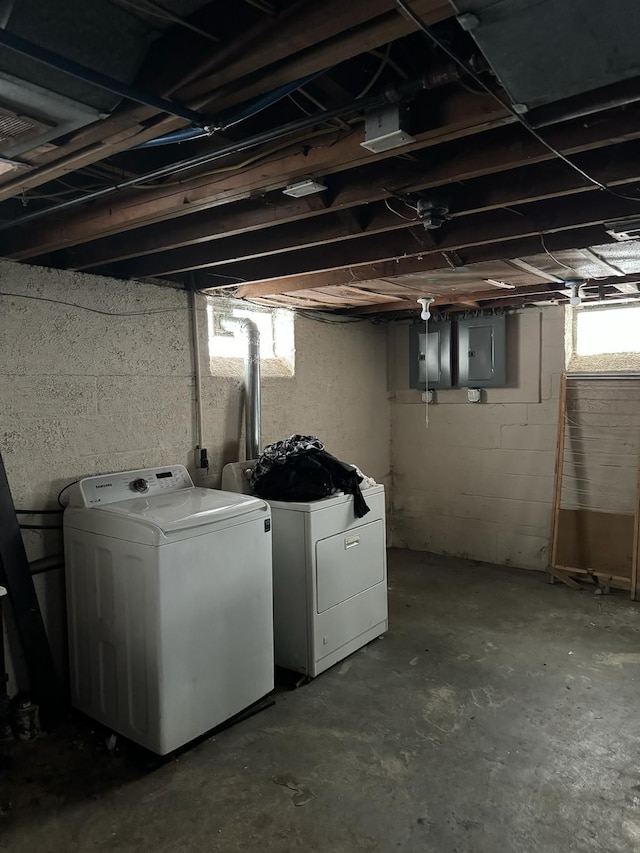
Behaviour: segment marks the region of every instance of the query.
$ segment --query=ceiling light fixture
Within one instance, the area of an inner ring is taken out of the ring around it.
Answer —
[[[309,179],[287,185],[283,190],[283,194],[293,197],[298,198],[313,194],[318,193],[327,189],[326,185],[320,181]]]
[[[437,200],[420,198],[417,202],[416,209],[417,214],[425,230],[429,231],[440,229],[448,217],[449,212],[446,204],[438,202]]]
[[[570,289],[570,293],[569,304],[573,307],[578,307],[582,302],[582,288],[583,282],[575,281],[568,281],[567,283]]]
[[[512,290],[517,288],[516,286],[502,281],[496,280],[489,278],[483,280],[489,284],[499,288]]]

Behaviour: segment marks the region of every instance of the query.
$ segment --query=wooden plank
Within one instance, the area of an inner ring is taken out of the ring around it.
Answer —
[[[570,588],[581,592],[584,588],[569,575],[568,571],[564,571],[548,566],[547,571],[551,576],[554,579],[558,580]]]
[[[383,44],[416,30],[415,24],[395,12],[396,6],[393,0],[353,0],[349,4],[339,0],[324,0],[318,3],[299,2],[273,19],[258,26],[212,56],[210,62],[211,74],[206,74],[190,85],[183,84],[179,94],[189,102],[208,96],[211,92],[289,57],[363,25],[382,15],[387,15],[377,26],[386,31]],[[435,23],[453,15],[450,5],[440,0],[413,0],[412,5],[416,12],[430,23]],[[357,54],[369,49],[358,44]],[[330,58],[326,56],[324,68],[330,65]]]
[[[527,165],[533,194],[539,186],[544,197],[545,174],[564,182],[566,188],[577,187],[577,178],[565,167],[562,173],[548,161],[553,155],[531,138],[523,136],[520,128],[504,127],[479,136],[476,145],[472,147],[464,140],[440,144],[435,162],[408,162],[393,158],[370,165],[363,165],[341,177],[333,178],[330,202],[322,209],[311,209],[304,199],[294,200],[278,195],[271,196],[263,203],[256,199],[250,205],[241,201],[219,210],[214,207],[173,220],[79,245],[69,259],[75,269],[86,269],[106,263],[210,240],[215,240],[371,203],[388,197],[390,193],[416,192],[469,181]],[[586,128],[580,122],[547,131],[551,142],[570,154],[593,151],[593,157],[577,160],[586,169],[596,168],[602,180],[609,183],[625,172],[598,165],[600,147],[608,145],[611,136],[629,133],[628,117],[620,111]],[[510,181],[497,178],[494,186],[488,181],[484,197],[478,198],[478,183],[474,184],[474,200],[468,210],[478,211],[518,201]],[[635,147],[623,144],[615,147],[604,156],[608,160],[613,155],[620,159],[612,162],[634,163],[639,161]],[[634,127],[640,128],[640,111]]]
[[[559,395],[557,435],[554,479],[554,489],[552,505],[551,525],[549,543],[550,552],[549,557],[549,563],[552,568],[557,562],[558,523],[561,504],[563,474],[564,470],[564,453],[566,426],[567,375],[562,373]]]
[[[184,218],[182,222],[168,221],[124,237],[121,231],[139,225],[138,221],[128,221],[119,226],[113,223],[108,230],[117,231],[119,236],[92,243],[98,250],[98,257],[85,256],[81,249],[70,259],[65,257],[62,264],[84,269],[97,266],[112,257],[129,257],[167,247],[187,245],[205,240],[228,236],[342,209],[386,197],[392,192],[415,191],[443,186],[549,157],[549,152],[517,128],[503,128],[481,137],[478,146],[471,148],[462,141],[443,143],[435,164],[421,165],[399,161],[363,165],[351,172],[325,208],[313,210],[302,202],[292,202],[276,197],[262,207],[242,207],[217,213],[211,208],[237,201],[231,188],[239,179],[246,190],[248,184],[255,192],[255,181],[264,183],[264,166],[249,167],[240,178],[209,178],[212,198],[202,213],[200,203],[190,196],[180,196],[178,215]],[[635,122],[630,122],[630,116],[620,113],[584,128],[572,125],[553,137],[554,143],[570,152],[601,146],[612,133],[622,140],[633,134],[640,135],[640,107]],[[484,195],[469,204],[469,210],[491,209],[509,203],[517,203],[516,190],[503,183],[502,198],[487,180]],[[20,252],[20,236],[10,234],[3,251],[18,260],[38,254],[38,247],[25,240],[24,249]],[[331,152],[323,149],[320,154],[327,160],[322,165],[312,150],[305,160],[311,173],[326,174],[331,171]],[[148,193],[137,191],[131,201],[145,201],[145,208],[172,203],[170,198],[154,202]],[[68,223],[55,240],[57,245],[78,243]],[[602,179],[615,184],[624,173],[612,166],[601,172]],[[276,166],[280,185],[287,182],[288,160],[285,156]],[[348,161],[347,143],[359,147],[356,139],[339,144],[347,147],[337,152],[343,164]],[[548,195],[551,185],[533,174],[541,188],[540,196]],[[566,170],[567,189],[578,189],[571,172]],[[614,149],[624,163],[634,161],[625,154],[624,147]],[[442,136],[435,136],[424,145],[442,143]],[[292,157],[296,164],[300,159],[297,154]],[[102,222],[102,234],[108,227]],[[584,164],[591,168],[594,164],[589,161]]]
[[[89,240],[159,221],[187,215],[219,205],[248,198],[255,194],[281,189],[296,179],[333,174],[396,156],[394,150],[372,154],[360,145],[361,133],[352,134],[330,145],[313,148],[300,156],[310,132],[305,132],[295,145],[290,139],[285,145],[293,147],[293,152],[271,157],[254,167],[232,171],[231,175],[207,174],[162,185],[157,189],[124,191],[117,196],[96,204],[79,213],[32,225],[27,234],[10,232],[1,238],[1,253],[16,259],[23,259]],[[439,110],[444,124],[416,136],[416,142],[403,148],[403,154],[514,122],[500,105],[481,101],[463,90],[454,90]],[[210,166],[202,169],[205,173],[212,171]]]
[[[313,220],[306,217],[289,224],[261,230],[250,240],[246,240],[246,232],[223,240],[221,232],[210,234],[210,239],[179,249],[159,252],[150,257],[146,255],[109,269],[112,274],[123,277],[150,276],[161,275],[272,255],[299,249],[321,246],[352,238],[384,234],[392,231],[407,232],[408,228],[419,227],[419,237],[424,237],[419,223],[408,221],[392,211],[382,202],[366,206],[367,225],[363,226],[359,220],[351,218],[346,220],[338,214],[323,215],[334,208],[326,208],[317,212]],[[563,167],[560,174],[537,179],[535,173],[527,176],[528,169],[516,170],[527,175],[526,185],[517,174],[509,173],[497,178],[492,176],[491,201],[488,205],[483,204],[482,187],[479,192],[473,180],[465,186],[464,196],[454,204],[450,212],[451,221],[480,212],[486,212],[509,205],[523,205],[573,193],[590,193],[593,188],[584,184],[583,179]],[[611,187],[640,180],[640,159],[636,150],[626,152],[626,157],[618,157],[606,176],[595,170],[595,176]],[[562,284],[562,279],[537,272],[533,275]]]
[[[509,211],[494,211],[448,222],[438,233],[438,248],[429,248],[428,237],[423,237],[416,228],[416,238],[398,231],[383,235],[365,235],[335,243],[330,252],[323,248],[309,248],[261,259],[235,263],[226,263],[220,268],[226,274],[249,281],[312,273],[322,270],[411,258],[424,258],[430,254],[520,239],[530,236],[596,225],[608,220],[637,215],[637,203],[593,190],[578,206],[571,197],[527,205],[525,215],[515,216]],[[510,252],[509,256],[518,256],[518,252]]]
[[[274,68],[273,38],[264,38],[261,34],[263,27],[250,35],[255,47],[246,53],[243,48],[244,39],[234,39],[230,49],[238,56],[238,64],[224,63],[224,75],[198,82],[200,96],[192,98],[184,83],[201,75],[208,64],[197,63],[187,74],[183,69],[163,85],[161,94],[174,97],[178,102],[187,103],[194,109],[212,108],[216,113],[276,88],[285,83],[324,69],[415,30],[410,21],[396,14],[391,22],[388,15],[366,28],[366,24],[381,8],[392,9],[394,5],[390,0],[381,1],[357,0],[349,4],[332,2],[334,6],[341,6],[341,14],[325,16],[322,27],[339,35],[330,42],[315,37],[317,20],[321,16],[322,4],[297,4],[297,8],[307,15],[298,16],[296,39],[285,40],[280,63]],[[96,123],[72,136],[70,141],[37,158],[38,168],[19,179],[3,182],[0,186],[0,201],[64,175],[75,169],[94,163],[142,142],[185,126],[185,121],[171,117],[160,120],[150,128],[144,126],[157,112],[145,107],[125,108],[104,121]],[[434,23],[452,15],[452,11],[448,3],[437,0],[417,0],[415,9]],[[247,85],[239,84],[235,75],[248,73],[247,62],[260,72],[258,78]],[[365,23],[365,31],[349,33],[348,37],[340,36],[336,26],[353,27],[344,21]],[[235,83],[231,89],[219,94],[214,91],[226,81]],[[222,62],[224,53],[217,51],[214,62]],[[189,50],[182,50],[175,55],[189,57]],[[281,16],[269,26],[278,27]],[[314,26],[309,27],[305,21],[314,19]]]
[[[602,572],[592,568],[577,568],[559,565],[553,570],[572,575],[584,575],[585,577],[596,578],[616,588],[629,591],[631,582],[628,576],[611,575],[610,573]]]
[[[578,569],[591,570],[604,574],[613,574],[619,577],[626,577],[631,584],[632,570],[632,556],[634,540],[634,514],[609,513],[583,509],[577,510],[560,508],[558,515],[555,553],[552,553],[552,566],[569,566]]]
[[[362,282],[441,269],[446,270],[451,267],[441,254],[436,253],[417,257],[401,258],[390,261],[370,264],[353,265],[337,269],[284,277],[240,285],[237,292],[241,298],[252,298],[287,293],[313,288],[347,284],[353,282]],[[533,254],[540,248],[540,237],[536,236],[512,241],[508,244],[499,242],[465,250],[463,255],[465,264],[501,259],[505,257]],[[588,227],[575,229],[546,236],[545,243],[551,252],[602,242],[602,227]],[[382,310],[401,310],[390,304],[387,308],[371,308],[370,313]],[[359,313],[368,314],[367,306],[361,306]],[[206,280],[206,271],[199,274]],[[210,281],[204,286],[213,286]]]

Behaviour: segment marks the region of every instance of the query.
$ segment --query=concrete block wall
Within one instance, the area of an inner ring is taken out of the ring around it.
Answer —
[[[391,527],[394,545],[537,569],[546,567],[554,471],[560,377],[564,369],[564,309],[555,307],[541,310],[531,309],[508,317],[509,353],[508,387],[486,390],[483,404],[466,403],[466,392],[457,390],[437,392],[437,402],[429,407],[429,424],[425,425],[425,408],[420,392],[408,389],[408,324],[395,324],[389,328],[390,346],[389,382],[392,395],[392,435],[393,501]]]
[[[218,487],[223,464],[242,457],[242,362],[230,360],[229,376],[208,374],[207,318],[204,297],[199,297],[199,322],[203,378],[204,437],[212,465],[208,476],[193,470],[195,437],[193,360],[186,293],[174,289],[0,261],[0,295],[0,314],[0,445],[17,508],[55,508],[58,489],[79,477],[105,472],[173,463],[186,463],[200,485]],[[295,324],[296,361],[295,376],[266,376],[262,385],[263,444],[299,431],[320,435],[330,452],[345,460],[357,462],[367,473],[387,484],[390,467],[390,421],[386,374],[386,330],[367,322],[346,325],[324,324],[297,316]],[[63,656],[62,572],[37,576],[38,591],[61,668]],[[25,531],[24,536],[30,560],[61,548],[59,532]],[[23,680],[16,643],[10,637],[12,657],[18,669],[17,681]]]

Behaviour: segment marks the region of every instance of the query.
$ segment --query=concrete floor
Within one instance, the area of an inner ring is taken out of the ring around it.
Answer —
[[[390,554],[390,632],[302,689],[278,693],[276,705],[159,767],[126,744],[108,754],[95,728],[72,728],[16,749],[6,762],[0,790],[0,850],[21,853],[89,853],[201,853],[205,851],[288,851],[446,853],[570,853],[631,851],[640,849],[640,608],[621,593],[604,597],[546,584],[544,575],[431,555],[397,551]]]

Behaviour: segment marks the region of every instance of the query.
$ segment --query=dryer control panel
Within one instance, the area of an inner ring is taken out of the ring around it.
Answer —
[[[193,487],[193,483],[187,469],[181,465],[173,465],[165,467],[135,470],[81,479],[76,487],[71,490],[69,505],[78,506],[98,506],[126,500],[136,497],[163,493],[167,491],[176,491]]]

